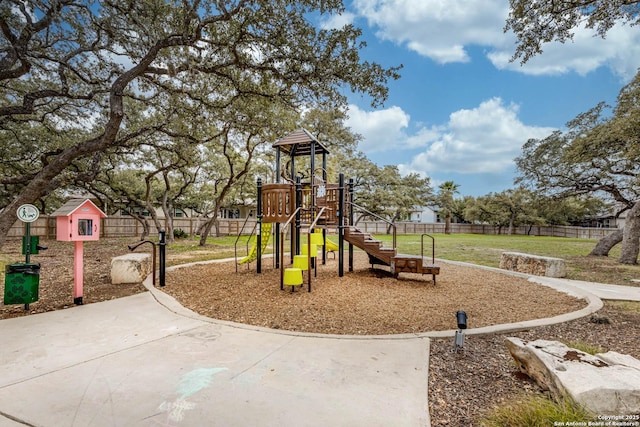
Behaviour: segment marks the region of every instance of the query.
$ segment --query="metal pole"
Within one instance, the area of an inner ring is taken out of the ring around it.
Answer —
[[[301,209],[296,214],[294,226],[295,230],[295,235],[296,236],[292,235],[292,245],[291,258],[293,261],[293,256],[300,254],[301,242],[300,234],[301,228]],[[295,190],[295,207],[296,209],[302,206],[302,190],[301,177],[296,175]]]
[[[316,209],[317,203],[317,186],[315,180],[315,142],[312,140],[310,148],[310,166],[311,170],[310,183],[311,199],[310,214],[310,218],[309,222],[312,222],[315,218]]]
[[[262,215],[262,182],[261,178],[257,178],[257,217],[256,240],[256,246],[257,254],[256,265],[257,273],[260,274],[261,272],[261,259],[262,255],[261,251],[262,241]],[[276,258],[278,255],[276,252]]]
[[[25,263],[30,263],[31,243],[30,228],[30,224],[28,221],[25,225]],[[24,305],[25,312],[26,311],[28,311],[30,307],[28,303]]]
[[[165,284],[165,267],[166,247],[165,230],[160,230],[159,235],[159,286],[164,288]]]
[[[338,212],[338,247],[339,277],[344,277],[344,256],[343,252],[344,246],[344,210],[345,206],[344,199],[344,174],[340,173],[339,176],[339,189]]]
[[[353,244],[349,243],[349,272],[353,272],[354,256],[354,251]],[[354,181],[351,177],[348,184],[347,196],[350,202],[354,201],[353,200],[353,195]],[[352,225],[354,223],[353,204],[349,202],[349,225]]]
[[[30,224],[28,221],[25,225],[25,262],[30,264],[31,244]]]
[[[280,223],[276,222],[275,226],[274,241],[275,254],[274,255],[274,265],[275,269],[280,268],[280,259],[279,252],[281,251],[280,238]],[[281,183],[281,175],[285,173],[281,168],[281,152],[280,147],[276,147],[276,172],[275,183]]]

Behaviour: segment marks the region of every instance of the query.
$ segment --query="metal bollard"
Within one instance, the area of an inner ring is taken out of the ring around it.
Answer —
[[[160,230],[159,235],[159,286],[164,288],[165,284],[165,280],[166,250],[166,234],[165,230]]]

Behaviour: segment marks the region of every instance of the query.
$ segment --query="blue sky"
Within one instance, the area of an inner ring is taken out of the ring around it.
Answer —
[[[367,46],[361,53],[363,59],[378,62],[385,66],[404,65],[401,79],[390,84],[389,100],[375,111],[366,97],[351,95],[347,125],[365,138],[359,148],[372,160],[380,165],[395,164],[403,173],[414,172],[430,177],[434,188],[444,181],[452,180],[459,185],[460,195],[479,196],[512,188],[515,171],[513,159],[520,154],[521,146],[530,138],[544,138],[556,129],[562,129],[568,121],[603,101],[613,105],[620,90],[633,77],[640,66],[640,29],[617,24],[604,40],[594,36],[591,30],[578,27],[573,43],[544,45],[544,54],[535,57],[522,67],[519,62],[509,63],[514,50],[515,35],[502,33],[508,10],[508,0],[355,0],[346,2],[348,12],[323,21],[324,25],[333,27],[353,23],[362,29]]]

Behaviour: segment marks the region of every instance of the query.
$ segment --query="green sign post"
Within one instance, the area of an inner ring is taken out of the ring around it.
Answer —
[[[31,236],[30,224],[38,219],[39,215],[39,211],[35,206],[28,204],[24,204],[19,207],[17,211],[17,216],[21,221],[25,223],[25,235],[23,238],[23,253],[25,256],[25,263],[18,263],[7,265],[5,273],[5,281],[4,304],[24,304],[25,310],[29,310],[29,304],[38,300],[39,286],[39,278],[40,264],[30,262],[30,254],[38,254],[38,236]]]
[[[18,208],[17,213],[18,219],[25,223],[25,236],[24,243],[25,263],[30,263],[30,256],[32,252],[31,243],[30,224],[35,221],[39,218],[39,210],[34,205],[28,204],[23,204]]]

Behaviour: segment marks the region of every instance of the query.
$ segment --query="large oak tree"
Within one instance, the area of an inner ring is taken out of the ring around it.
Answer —
[[[587,28],[592,29],[600,36],[604,38],[609,30],[617,23],[627,23],[634,26],[640,23],[640,2],[635,0],[510,0],[510,12],[505,27],[505,31],[512,30],[517,37],[516,50],[513,59],[521,58],[522,63],[526,62],[534,56],[543,52],[543,45],[552,41],[565,42],[573,39],[575,28],[584,24]]]
[[[620,261],[624,263],[636,263],[640,247],[640,200],[637,183],[638,97],[638,74],[635,79],[621,91],[613,117],[609,120],[602,115],[604,105],[600,105],[576,118],[570,125],[570,130],[566,133],[558,132],[541,141],[531,141],[525,145],[524,154],[519,159],[519,166],[523,172],[523,179],[538,180],[542,187],[564,194],[605,193],[621,205],[623,210],[629,210],[624,229],[600,241],[592,253],[594,255],[607,255],[611,248],[622,240],[623,244]],[[526,0],[510,0],[510,13],[505,26],[505,31],[512,30],[517,38],[513,60],[520,58],[523,64],[534,56],[543,52],[543,44],[554,41],[564,42],[573,38],[575,29],[583,24],[603,38],[616,23],[640,24],[640,2],[633,0],[542,0],[533,2]],[[537,163],[541,169],[552,174],[547,178],[526,163],[533,165]],[[527,153],[534,156],[531,161],[526,160]],[[543,158],[547,159],[551,164],[544,164]]]
[[[601,104],[571,121],[566,132],[557,131],[546,138],[529,140],[523,147],[523,153],[515,160],[520,173],[519,181],[528,183],[537,190],[560,197],[583,195],[605,195],[618,206],[618,214],[627,211],[624,229],[612,234],[598,243],[591,255],[606,255],[613,246],[622,241],[620,261],[627,264],[636,264],[640,246],[640,75],[636,75],[633,81],[623,88],[618,97],[618,102],[611,116],[607,114],[606,106]]]
[[[360,30],[350,25],[337,29],[320,29],[311,21],[320,14],[343,12],[343,3],[338,0],[239,0],[217,1],[179,0],[168,2],[161,0],[136,1],[132,0],[5,0],[0,3],[0,236],[0,245],[16,219],[15,208],[24,203],[32,203],[73,180],[75,162],[91,159],[98,165],[100,154],[133,144],[144,136],[163,130],[180,115],[172,106],[176,97],[216,119],[216,112],[229,112],[256,99],[269,99],[293,109],[318,102],[341,106],[345,104],[344,89],[368,94],[375,106],[387,97],[387,80],[398,77],[396,69],[388,69],[359,59]]]

